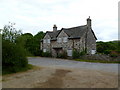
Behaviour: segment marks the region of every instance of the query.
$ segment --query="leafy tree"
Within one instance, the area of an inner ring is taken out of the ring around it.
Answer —
[[[98,42],[97,43],[97,52],[100,53],[106,54],[110,54],[114,51],[118,52],[119,54],[119,49],[120,51],[119,46],[120,41],[114,41],[104,42],[100,41]]]
[[[26,52],[28,56],[34,53],[33,52],[32,50],[34,42],[33,41],[33,35],[30,33],[26,33],[24,34],[23,34],[16,40],[17,44],[21,45],[26,51]]]
[[[22,34],[21,31],[17,31],[14,27],[14,24],[12,23],[8,23],[11,25],[5,25],[2,31],[2,66],[3,74],[7,72],[8,73],[17,72],[26,67],[27,67],[28,63],[25,52],[24,48],[19,44],[17,44],[16,40],[17,42],[17,40],[21,35]]]
[[[21,70],[23,68],[27,66],[28,62],[26,56],[24,52],[24,50],[21,46],[17,46],[16,44],[11,42],[8,40],[3,40],[2,43],[2,47],[3,45],[2,50],[2,64],[3,68],[2,66],[3,72],[3,73],[7,71],[8,73],[13,72],[17,72]]]
[[[34,44],[32,49],[33,49],[35,57],[36,56],[41,56],[42,55],[42,51],[40,49],[40,44],[42,43],[40,43],[43,38],[45,34],[45,33],[41,31],[37,33],[34,37]]]
[[[2,39],[7,40],[11,41],[9,42],[14,42],[15,44],[15,40],[22,34],[21,30],[17,31],[14,27],[15,23],[10,23],[9,21],[9,24],[4,26],[3,30],[1,31],[2,33]]]

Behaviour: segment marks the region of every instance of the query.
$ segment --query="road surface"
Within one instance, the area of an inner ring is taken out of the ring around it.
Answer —
[[[2,82],[3,88],[118,88],[118,64],[109,64],[95,63],[83,62],[68,60],[52,58],[34,57],[29,57],[29,64],[32,64],[37,66],[38,68],[30,70],[26,72],[16,73],[17,74],[7,75],[3,76],[3,84]]]

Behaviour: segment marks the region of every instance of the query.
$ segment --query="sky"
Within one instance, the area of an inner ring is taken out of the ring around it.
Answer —
[[[118,40],[118,1],[120,0],[0,0],[0,12],[1,10],[0,17],[0,29],[1,29],[5,26],[3,25],[7,25],[9,21],[16,24],[14,27],[17,29],[21,29],[23,33],[31,33],[34,35],[38,33],[40,31],[46,32],[47,31],[52,31],[53,29],[53,25],[56,24],[59,30],[62,28],[69,28],[84,25],[86,25],[86,20],[90,15],[90,17],[92,21],[92,28],[99,42],[100,41],[107,41]]]

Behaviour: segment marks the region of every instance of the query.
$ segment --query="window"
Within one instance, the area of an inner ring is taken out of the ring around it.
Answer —
[[[43,43],[46,43],[46,39],[45,40],[44,38]]]
[[[91,54],[95,54],[96,52],[96,50],[91,50]]]
[[[47,39],[47,43],[50,43],[50,39]]]
[[[64,37],[63,40],[63,42],[67,42],[68,41],[67,37]]]
[[[67,50],[67,54],[68,56],[72,56],[72,50]]]
[[[43,49],[43,52],[46,52],[46,49]]]
[[[63,39],[59,38],[57,40],[58,43],[62,42],[62,40]]]

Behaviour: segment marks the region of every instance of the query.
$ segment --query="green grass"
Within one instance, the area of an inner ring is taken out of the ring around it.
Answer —
[[[78,61],[87,62],[100,63],[120,63],[120,61],[110,61],[98,60],[85,60],[79,59],[75,59],[75,61]]]
[[[20,71],[14,72],[10,72],[9,69],[7,70],[2,71],[2,75],[13,74],[13,73],[24,72],[28,70],[32,69],[36,66],[34,66],[30,64],[28,64],[27,67],[25,67],[18,70]]]

